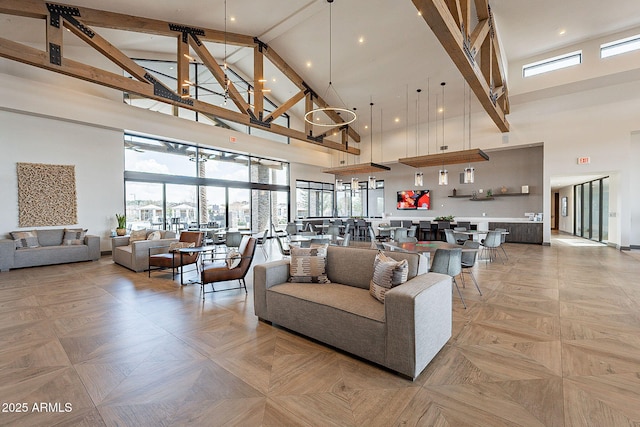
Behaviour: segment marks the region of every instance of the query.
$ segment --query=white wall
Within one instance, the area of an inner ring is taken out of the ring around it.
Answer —
[[[75,165],[78,211],[78,225],[88,229],[90,234],[100,235],[101,239],[101,250],[110,250],[109,231],[115,227],[115,212],[124,212],[123,203],[123,178],[124,158],[122,145],[123,137],[122,132],[0,110],[0,145],[2,153],[0,157],[0,196],[4,207],[0,212],[0,236],[18,229],[17,177],[16,162],[55,164],[60,165]]]
[[[633,183],[629,206],[631,211],[630,220],[630,237],[629,242],[632,247],[636,249],[640,249],[640,198],[638,189],[638,183],[640,183],[640,167],[637,167],[637,163],[640,158],[640,132],[635,132],[631,134],[631,146],[630,157],[632,164],[630,172],[630,181]]]

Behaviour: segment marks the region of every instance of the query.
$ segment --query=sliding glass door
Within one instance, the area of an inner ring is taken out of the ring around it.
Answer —
[[[574,219],[574,235],[596,241],[603,242],[608,241],[609,193],[609,178],[607,177],[574,186],[574,198],[575,202]]]

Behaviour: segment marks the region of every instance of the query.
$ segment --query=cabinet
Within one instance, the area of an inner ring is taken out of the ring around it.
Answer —
[[[489,222],[489,229],[493,230],[497,228],[503,228],[510,232],[506,237],[505,241],[515,243],[527,243],[542,244],[543,240],[543,222],[524,222],[520,223],[506,222]]]

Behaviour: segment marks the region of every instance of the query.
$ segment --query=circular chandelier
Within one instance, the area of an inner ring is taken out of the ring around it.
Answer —
[[[354,122],[357,118],[356,112],[342,107],[325,106],[307,111],[304,117],[304,121],[315,126],[326,127],[334,127],[344,125],[348,125]],[[329,91],[329,90],[333,90],[338,99],[344,104],[337,91],[333,88],[331,79],[332,69],[332,9],[331,7],[334,0],[326,0],[329,4],[329,83],[326,91],[325,92],[325,98]],[[344,121],[340,122],[330,119],[332,114],[338,115]],[[323,115],[330,120],[324,120],[318,116]],[[343,118],[341,113],[345,113]]]
[[[307,122],[316,126],[333,127],[340,125],[347,125],[353,123],[357,118],[357,114],[353,111],[345,108],[337,107],[332,107],[317,108],[309,111],[305,114],[304,119]],[[314,115],[322,113],[326,115],[331,113],[335,113],[341,116],[344,121],[339,123],[332,121],[331,122],[322,120],[318,116],[314,121]],[[340,114],[345,112],[346,118]]]

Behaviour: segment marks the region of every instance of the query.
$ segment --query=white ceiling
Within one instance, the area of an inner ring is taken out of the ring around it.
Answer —
[[[275,50],[322,96],[332,104],[358,109],[359,117],[357,129],[365,139],[369,132],[363,126],[370,123],[369,108],[370,98],[375,103],[374,116],[378,118],[382,109],[385,131],[398,127],[413,126],[416,118],[416,88],[422,88],[421,105],[427,105],[427,83],[430,88],[430,105],[434,116],[436,96],[441,97],[440,81],[447,81],[445,106],[448,114],[457,115],[463,112],[463,79],[410,0],[335,0],[332,5],[331,36],[332,44],[329,48],[329,5],[326,0],[226,0],[227,31],[257,36]],[[636,0],[490,0],[505,58],[512,61],[536,55],[585,40],[640,26],[640,3]],[[137,0],[111,0],[107,2],[92,0],[69,1],[75,5],[221,30],[225,28],[225,0]],[[175,41],[169,38],[105,30],[98,31],[113,44],[131,54],[149,52],[155,55],[175,54]],[[41,23],[0,14],[0,36],[23,42],[44,43],[44,31]],[[267,66],[271,96],[279,102],[286,100],[297,90],[272,68]],[[228,62],[235,68],[251,76],[253,64],[251,50],[227,46]],[[219,57],[224,56],[224,46],[208,46]],[[426,120],[426,108],[421,106],[420,122]],[[65,35],[65,43],[81,43]],[[334,91],[327,91],[330,73]],[[374,122],[374,130],[383,124]],[[479,104],[475,104],[474,111],[479,111]],[[296,112],[301,115],[301,104]]]

